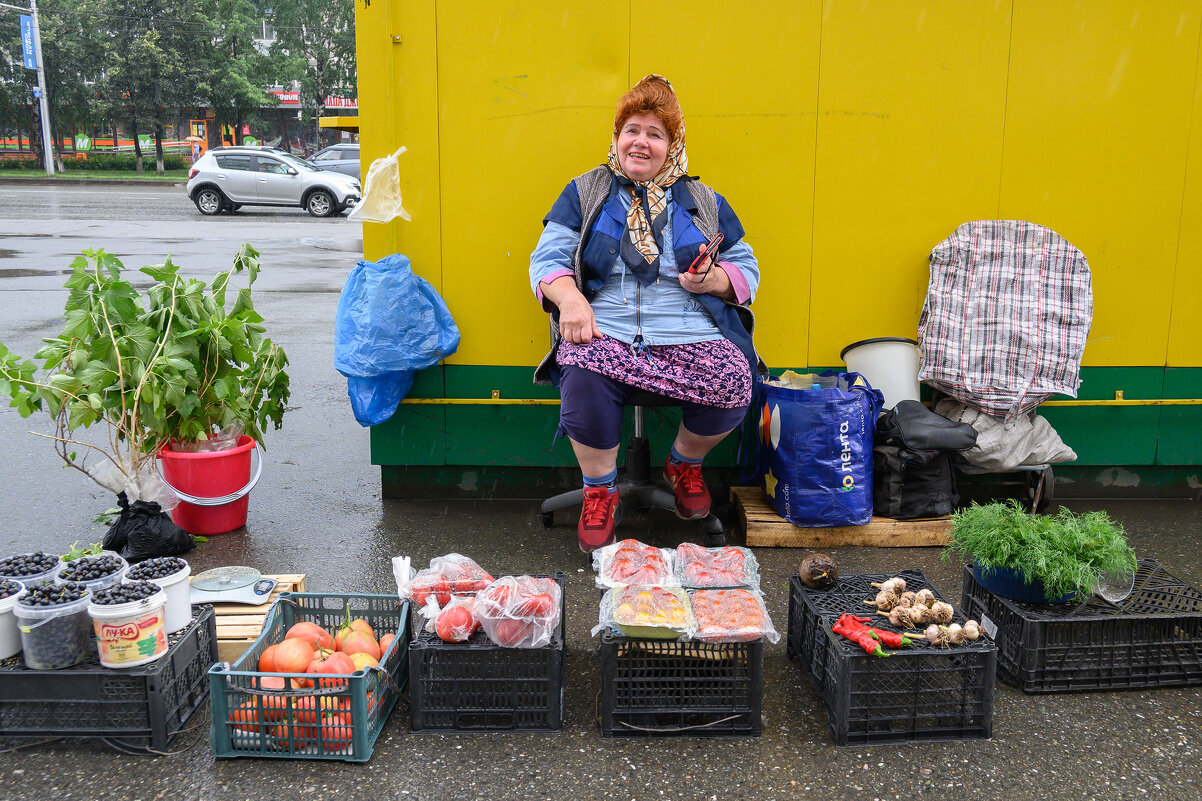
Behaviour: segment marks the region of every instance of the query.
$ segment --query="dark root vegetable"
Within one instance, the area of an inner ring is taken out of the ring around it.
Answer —
[[[800,579],[805,586],[812,589],[828,589],[834,586],[837,580],[839,571],[838,567],[834,560],[824,554],[810,554],[801,562],[798,572]]]

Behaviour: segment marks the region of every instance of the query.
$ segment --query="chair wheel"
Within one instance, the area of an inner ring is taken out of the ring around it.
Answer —
[[[726,536],[722,533],[715,534],[711,533],[706,535],[706,547],[721,547],[726,545]]]
[[[553,527],[553,512],[540,512],[539,514],[543,527],[548,529]]]

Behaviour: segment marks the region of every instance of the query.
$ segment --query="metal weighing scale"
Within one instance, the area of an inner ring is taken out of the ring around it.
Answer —
[[[275,579],[264,577],[261,572],[251,567],[243,566],[232,566],[208,570],[191,577],[190,602],[194,604],[233,603],[260,605],[267,602],[278,583]]]

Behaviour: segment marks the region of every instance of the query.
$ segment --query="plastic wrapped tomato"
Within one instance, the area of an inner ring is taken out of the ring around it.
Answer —
[[[394,557],[393,562],[394,574],[397,582],[399,598],[411,600],[418,607],[424,606],[428,597],[433,597],[442,608],[448,605],[452,595],[464,596],[473,595],[493,583],[493,577],[470,558],[456,553],[452,553],[431,560],[429,568],[414,572],[410,566],[408,557]]]
[[[696,639],[711,642],[747,642],[765,638],[775,644],[781,637],[775,630],[766,610],[762,596],[759,592],[742,589],[718,589],[714,590],[697,590],[690,593],[690,600],[697,627],[692,636]]]
[[[562,606],[562,592],[558,583],[551,578],[522,576],[503,576],[476,594],[475,614],[486,634],[494,644],[504,647],[527,648],[541,648],[552,641],[561,616]]]
[[[674,556],[676,578],[682,586],[693,588],[743,587],[754,589],[759,589],[758,564],[753,553],[745,548],[730,546],[707,548],[691,543],[683,543],[676,548]]]
[[[593,551],[593,567],[597,574],[596,582],[599,587],[608,588],[625,585],[679,586],[673,571],[674,557],[672,551],[653,547],[631,539],[627,539]]]
[[[626,585],[607,590],[602,600],[600,620],[594,634],[610,625],[626,636],[645,638],[676,639],[692,630],[694,623],[687,594],[682,588],[638,585]]]

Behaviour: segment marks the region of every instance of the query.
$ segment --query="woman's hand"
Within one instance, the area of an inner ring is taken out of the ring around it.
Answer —
[[[574,277],[565,275],[557,278],[549,284],[545,283],[539,284],[544,296],[558,307],[560,333],[564,339],[574,344],[586,344],[597,338],[604,336],[597,327],[594,314],[588,301],[576,286]]]
[[[729,277],[724,269],[717,267],[711,255],[699,265],[695,273],[683,272],[679,273],[679,280],[682,287],[690,293],[699,294],[712,294],[725,299],[730,300],[734,298],[734,292]],[[699,248],[699,253],[703,252],[706,245],[702,244]]]
[[[559,320],[560,332],[562,337],[573,344],[588,344],[595,338],[603,337],[602,333],[597,326],[594,314],[591,306],[581,293],[576,291],[574,296],[565,297],[562,302],[558,304],[560,313]]]

